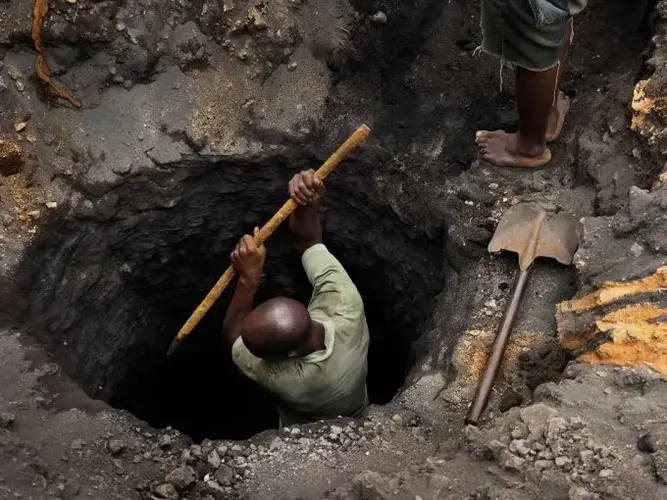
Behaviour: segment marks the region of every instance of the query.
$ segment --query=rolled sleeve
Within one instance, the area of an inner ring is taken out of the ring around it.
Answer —
[[[260,367],[263,361],[252,354],[243,343],[242,337],[239,336],[234,343],[231,351],[232,359],[241,372],[253,381],[259,382],[259,377]]]
[[[325,310],[330,314],[345,311],[346,306],[356,309],[363,308],[361,297],[355,285],[341,264],[329,251],[324,244],[316,244],[305,251],[302,256],[302,263],[309,280],[313,287],[313,295],[310,306]]]

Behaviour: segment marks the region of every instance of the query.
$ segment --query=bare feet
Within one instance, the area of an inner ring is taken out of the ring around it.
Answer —
[[[560,137],[563,127],[565,119],[569,111],[571,103],[570,98],[560,91],[559,94],[556,106],[552,108],[552,112],[550,113],[546,136],[546,142],[549,143],[556,141]]]
[[[518,140],[518,134],[512,134],[502,131],[478,131],[476,135],[476,140],[482,156],[484,160],[497,166],[504,167],[513,167],[532,168],[544,166],[551,160],[551,152],[546,146],[540,147],[535,147],[530,149],[522,148]]]

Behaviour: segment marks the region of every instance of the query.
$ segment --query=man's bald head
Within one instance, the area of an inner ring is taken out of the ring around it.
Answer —
[[[311,318],[305,306],[299,302],[285,298],[274,298],[263,303],[253,310],[246,318],[243,324],[242,335],[243,341],[247,348],[255,355],[260,357],[287,356],[290,352],[297,351],[309,340],[311,328]]]

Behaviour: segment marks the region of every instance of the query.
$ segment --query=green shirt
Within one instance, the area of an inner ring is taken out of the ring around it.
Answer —
[[[301,261],[314,290],[308,308],[311,318],[325,326],[325,350],[315,352],[303,357],[269,361],[255,357],[245,346],[241,337],[236,340],[232,348],[232,359],[244,374],[262,386],[277,398],[281,415],[287,414],[302,420],[313,420],[343,416],[355,416],[363,410],[367,403],[366,383],[369,336],[362,299],[357,289],[340,263],[322,243],[305,250]]]

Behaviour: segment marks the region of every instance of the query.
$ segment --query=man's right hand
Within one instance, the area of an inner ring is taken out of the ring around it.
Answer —
[[[301,172],[295,175],[290,181],[288,186],[290,197],[299,205],[304,206],[313,203],[318,203],[325,193],[324,183],[315,174],[314,170],[310,169]]]
[[[256,245],[253,238],[249,235],[244,235],[239,242],[231,254],[230,259],[233,266],[239,277],[239,283],[251,288],[257,288],[262,275],[265,257],[265,250],[263,244],[259,249]],[[255,237],[259,233],[259,229],[255,227],[254,232]]]
[[[299,206],[292,214],[289,221],[289,226],[295,240],[295,245],[298,251],[302,253],[315,244],[322,243],[322,229],[317,212],[313,204],[318,202],[324,195],[325,191],[324,185],[321,180],[316,177],[313,170],[308,170],[295,175],[289,183],[289,191],[290,195]]]

